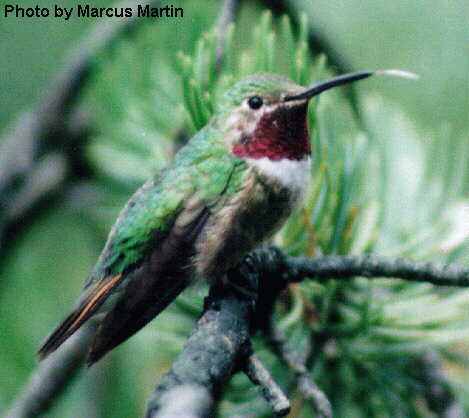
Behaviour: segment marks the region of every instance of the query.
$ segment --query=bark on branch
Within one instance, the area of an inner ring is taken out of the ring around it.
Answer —
[[[318,280],[334,278],[341,279],[353,278],[358,276],[370,278],[380,278],[384,277],[399,278],[412,281],[428,282],[436,285],[465,287],[469,286],[469,270],[459,265],[434,262],[418,262],[400,258],[392,258],[374,255],[365,255],[363,256],[323,256],[312,259],[287,257],[285,261],[288,271],[287,275],[290,282],[302,281],[307,277]]]
[[[250,325],[254,306],[253,302],[257,294],[258,276],[255,272],[250,274],[241,276],[242,280],[233,280],[234,274],[230,279],[238,286],[242,286],[249,294],[243,294],[232,287],[217,283],[212,286],[210,294],[206,301],[204,312],[188,340],[182,352],[173,364],[170,372],[165,375],[152,395],[148,407],[146,417],[153,418],[166,416],[172,400],[185,389],[184,398],[190,395],[193,391],[197,389],[198,395],[185,411],[188,417],[207,417],[213,414],[215,407],[215,402],[219,399],[224,386],[235,371],[240,360],[250,354]],[[249,260],[238,270],[242,275],[249,267]]]
[[[289,407],[281,391],[262,365],[256,368],[263,373],[254,373],[252,359],[259,360],[255,355],[246,356],[246,347],[250,347],[248,330],[267,329],[273,302],[288,283],[297,282],[309,277],[315,279],[348,279],[358,276],[371,277],[398,277],[410,280],[425,281],[441,285],[468,286],[468,271],[460,266],[435,263],[416,263],[408,260],[371,256],[323,256],[312,259],[285,256],[282,252],[274,247],[264,247],[249,256],[237,272],[229,277],[231,289],[219,284],[213,285],[217,290],[215,299],[212,293],[203,315],[183,351],[174,364],[172,369],[162,380],[156,389],[149,404],[147,418],[166,417],[162,412],[169,408],[168,402],[184,387],[200,383],[199,391],[205,390],[205,394],[187,410],[190,417],[208,416],[197,414],[207,399],[211,399],[210,412],[214,412],[215,404],[228,377],[239,369],[248,371],[255,383],[259,383],[259,376],[263,375],[263,391],[268,399],[277,415],[288,413]],[[293,354],[280,336],[273,334],[271,341],[275,350],[296,376],[299,389],[314,406],[320,417],[332,417],[330,402],[308,374],[304,363],[293,360]],[[221,322],[221,318],[239,315],[237,323]],[[230,345],[239,352],[226,353],[226,341],[232,341]],[[200,349],[207,354],[199,361]],[[271,381],[269,391],[265,386],[267,381]],[[258,295],[251,290],[259,286]],[[232,337],[228,337],[232,329],[236,332]],[[257,309],[251,309],[255,303]],[[211,310],[216,309],[216,316]],[[228,325],[235,328],[226,329]],[[237,291],[232,293],[234,287]]]
[[[390,277],[428,282],[448,286],[469,286],[469,270],[457,265],[444,265],[440,263],[416,263],[409,260],[372,256],[322,256],[311,259],[287,256],[275,247],[264,247],[249,255],[239,268],[231,272],[228,279],[230,284],[215,283],[212,287],[201,318],[169,373],[163,378],[153,394],[148,408],[147,417],[172,417],[183,408],[192,417],[206,417],[213,413],[225,385],[236,371],[247,371],[263,390],[272,406],[279,405],[276,412],[280,415],[288,409],[277,385],[265,386],[271,377],[255,356],[256,367],[252,368],[251,334],[258,329],[267,330],[272,306],[279,293],[290,283],[300,281],[307,278],[323,280],[329,279],[346,280],[358,276],[373,278]],[[88,342],[93,331],[91,323],[90,328],[84,329],[47,360],[41,363],[7,416],[16,418],[37,416],[42,413],[58,396],[70,378],[82,363]],[[300,363],[290,369],[298,379],[299,388],[324,416],[328,416],[329,403],[317,386],[313,383]],[[278,354],[287,365],[292,362],[292,354],[281,338],[276,338],[273,343]],[[424,384],[433,385],[435,379],[422,379]],[[450,392],[445,392],[447,397],[451,396]]]

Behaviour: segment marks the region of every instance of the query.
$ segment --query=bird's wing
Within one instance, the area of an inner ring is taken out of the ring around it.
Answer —
[[[211,214],[205,203],[196,196],[192,196],[186,200],[169,233],[147,257],[139,267],[129,272],[126,285],[115,305],[109,310],[101,323],[91,346],[88,363],[92,364],[113,348],[134,334],[161,312],[186,288],[189,283],[188,269],[190,271],[195,240],[205,225]]]
[[[99,310],[108,312],[99,330],[92,348],[91,360],[94,361],[138,330],[168,305],[187,285],[182,273],[190,257],[191,246],[210,215],[210,211],[227,191],[234,178],[233,173],[240,167],[227,158],[224,162],[218,158],[208,166],[203,164],[174,165],[163,172],[159,179],[152,179],[142,186],[127,203],[113,227],[101,256],[86,283],[77,307],[54,331],[39,350],[39,358],[43,358],[56,349],[79,328],[82,324]]]

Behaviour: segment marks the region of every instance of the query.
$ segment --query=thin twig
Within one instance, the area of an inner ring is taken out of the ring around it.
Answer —
[[[282,390],[274,380],[268,371],[257,356],[258,355],[252,354],[247,359],[244,371],[251,381],[251,382],[260,387],[264,398],[271,406],[275,414],[279,416],[284,416],[288,414],[291,408],[290,401],[285,395]]]
[[[289,347],[285,336],[278,330],[272,326],[267,338],[274,351],[291,371],[295,374],[296,381],[296,385],[305,400],[311,402],[317,414],[318,418],[330,418],[333,416],[331,404],[324,393],[319,388],[309,374],[305,364],[305,356],[301,356],[296,353]]]
[[[314,407],[317,414],[317,418],[332,418],[333,416],[332,407],[328,399],[325,394],[316,384],[313,379],[306,374],[302,374],[297,377],[297,386],[302,395],[304,399],[312,403]]]
[[[412,364],[410,372],[421,382],[424,387],[424,395],[428,408],[439,417],[444,418],[458,418],[464,415],[463,409],[461,405],[457,403],[453,391],[444,371],[441,356],[437,353],[433,351],[429,351],[423,355],[416,358]]]
[[[370,278],[391,277],[413,281],[426,282],[442,286],[450,286],[469,287],[469,270],[459,265],[434,262],[419,262],[401,258],[393,258],[374,255],[365,255],[363,256],[321,256],[310,259],[289,257],[285,258],[285,264],[288,271],[287,275],[290,282],[296,282],[301,281],[308,277],[315,280],[334,279],[348,279],[358,276]]]
[[[22,392],[5,416],[5,418],[22,418],[37,417],[46,411],[54,400],[60,395],[70,382],[72,377],[78,370],[83,363],[86,355],[88,346],[93,336],[96,326],[94,322],[90,322],[84,326],[54,353],[39,364],[36,370],[32,375]]]
[[[216,59],[216,65],[217,71],[220,71],[224,59],[225,53],[225,45],[227,29],[228,25],[235,20],[236,14],[241,0],[224,0],[220,10],[219,16],[217,24],[217,36]]]

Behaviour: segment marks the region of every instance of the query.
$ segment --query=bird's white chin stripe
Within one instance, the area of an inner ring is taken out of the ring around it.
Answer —
[[[277,161],[270,160],[267,156],[262,158],[256,159],[248,158],[247,161],[249,164],[257,169],[259,173],[277,182],[281,185],[289,189],[295,194],[297,194],[297,205],[301,205],[305,194],[309,185],[310,177],[310,168],[311,158],[309,157],[299,161],[297,160],[290,160],[285,158]]]

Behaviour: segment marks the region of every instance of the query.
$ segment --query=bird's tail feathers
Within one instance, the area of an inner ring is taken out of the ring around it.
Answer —
[[[59,347],[85,323],[101,306],[115,287],[120,281],[122,275],[118,274],[100,282],[96,287],[74,311],[67,316],[51,334],[39,349],[38,354],[39,361],[45,359],[49,354],[53,352]]]

